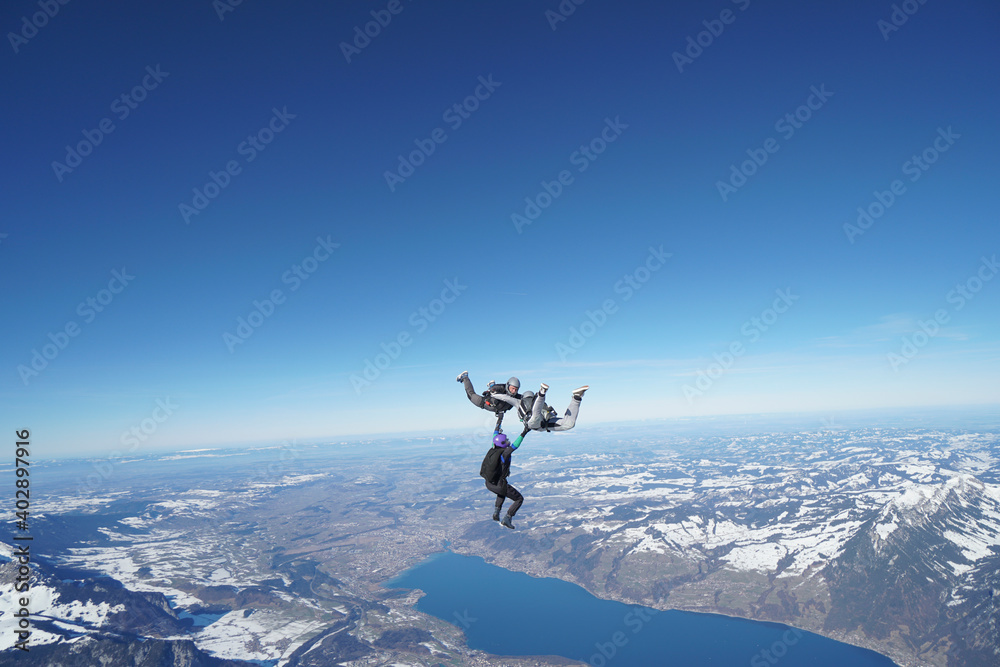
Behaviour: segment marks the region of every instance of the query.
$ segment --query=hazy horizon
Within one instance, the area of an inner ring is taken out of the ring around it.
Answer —
[[[584,439],[591,435],[602,438],[612,432],[646,429],[663,425],[665,436],[684,436],[692,433],[715,434],[778,433],[788,431],[842,431],[868,427],[966,429],[973,431],[1000,429],[1000,404],[964,405],[904,406],[836,411],[796,411],[647,418],[639,421],[613,420],[588,423],[590,428],[550,434],[530,433],[524,443],[530,449],[543,450],[550,437]],[[129,448],[120,446],[96,448],[87,452],[64,452],[53,457],[43,456],[39,460],[89,460],[107,458],[117,461],[164,454],[227,450],[293,448],[297,446],[331,446],[369,442],[393,442],[401,440],[460,439],[461,443],[471,449],[489,442],[495,420],[489,419],[474,427],[388,432],[328,434],[296,438],[272,438],[248,441],[205,442],[174,446]],[[504,432],[519,433],[522,425],[515,417],[504,423]]]

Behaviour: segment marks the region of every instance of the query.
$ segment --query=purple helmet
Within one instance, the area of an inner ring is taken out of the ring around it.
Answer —
[[[494,446],[501,447],[505,447],[509,445],[508,437],[503,433],[499,433],[494,436],[493,441]]]

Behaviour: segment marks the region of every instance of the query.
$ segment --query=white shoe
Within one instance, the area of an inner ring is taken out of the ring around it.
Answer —
[[[582,399],[583,394],[589,389],[589,385],[584,385],[572,391],[573,398]]]
[[[464,371],[458,375],[456,379],[457,382],[461,382],[468,377],[468,371]]]
[[[547,384],[541,382],[539,394],[540,395],[544,396],[547,391],[549,387]]]

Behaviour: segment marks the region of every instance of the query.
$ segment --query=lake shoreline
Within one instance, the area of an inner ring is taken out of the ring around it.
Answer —
[[[863,645],[791,625],[785,622],[764,618],[753,618],[720,612],[678,607],[656,607],[636,602],[601,597],[577,583],[545,574],[535,574],[506,568],[489,562],[481,554],[457,552],[450,546],[432,554],[418,564],[397,573],[382,584],[383,588],[417,590],[423,593],[414,605],[414,609],[448,622],[453,622],[444,616],[437,616],[428,609],[419,609],[422,602],[426,605],[430,604],[428,598],[432,592],[426,588],[400,584],[422,568],[449,557],[478,559],[483,566],[496,568],[515,575],[523,575],[540,582],[548,581],[577,588],[583,591],[598,603],[613,603],[631,608],[630,613],[639,610],[649,610],[650,617],[665,611],[686,615],[691,622],[699,624],[723,621],[747,623],[755,630],[771,632],[782,631],[787,638],[789,632],[795,633],[787,645],[778,640],[766,641],[752,653],[748,654],[751,658],[773,646],[782,652],[798,642],[797,638],[803,635],[823,641],[827,641],[857,650],[870,652],[890,665],[898,667],[908,667],[907,663],[895,660],[877,647]],[[541,658],[543,654],[531,653],[497,653],[477,645],[475,639],[468,632],[464,632],[467,648],[503,657]],[[629,642],[624,632],[620,632],[622,641]],[[575,661],[579,659],[558,654],[568,660]],[[581,665],[594,663],[580,660]],[[639,624],[636,618],[633,623]]]

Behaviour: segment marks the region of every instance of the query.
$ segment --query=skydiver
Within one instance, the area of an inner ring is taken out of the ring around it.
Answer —
[[[520,401],[500,393],[490,394],[497,400],[518,408],[522,420],[525,424],[526,429],[542,431],[565,431],[574,427],[578,414],[583,395],[589,389],[589,385],[584,385],[573,390],[570,404],[564,415],[560,417],[544,400],[548,388],[547,384],[542,383],[538,393],[525,392]]]
[[[468,399],[477,407],[497,413],[497,426],[498,430],[502,421],[504,412],[521,400],[522,396],[518,392],[520,385],[519,378],[511,376],[504,386],[493,385],[485,392],[481,394],[477,393],[468,377],[468,371],[464,371],[457,376],[456,381],[463,383]],[[501,402],[493,399],[494,396],[505,396],[515,399],[515,403]]]
[[[510,529],[514,529],[512,519],[522,504],[524,499],[522,494],[506,481],[510,471],[510,465],[513,451],[519,447],[528,429],[526,429],[511,443],[505,435],[498,428],[494,433],[493,442],[494,448],[501,448],[499,477],[497,483],[491,483],[490,479],[485,480],[487,489],[496,495],[495,508],[492,518],[495,521],[500,521],[502,525]],[[513,502],[501,522],[500,513],[505,499],[509,499]]]

